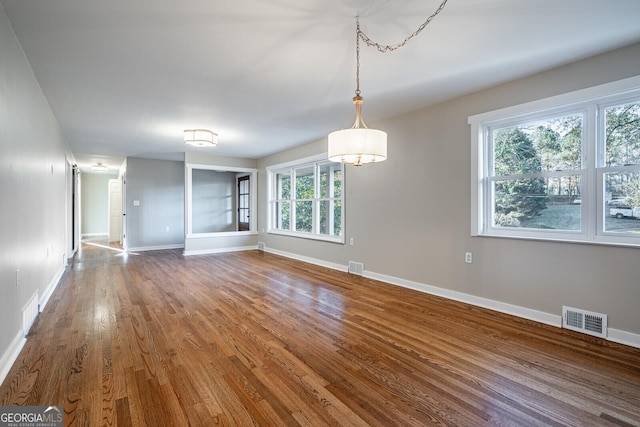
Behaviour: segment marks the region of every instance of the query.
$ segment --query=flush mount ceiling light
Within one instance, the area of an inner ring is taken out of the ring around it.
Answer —
[[[190,130],[184,130],[184,142],[187,144],[198,147],[215,147],[218,142],[218,135],[210,130],[202,129],[194,129]]]
[[[361,31],[359,21],[356,17],[356,88],[353,100],[356,111],[356,116],[354,124],[351,128],[332,132],[328,136],[328,157],[330,161],[346,163],[358,166],[368,163],[384,161],[387,157],[387,135],[384,131],[368,128],[362,117],[362,108],[363,100],[360,89],[360,38],[368,46],[377,48],[379,52],[385,52],[397,50],[419,34],[445,7],[447,0],[443,0],[437,10],[413,33],[400,43],[393,45],[381,45],[373,41]]]
[[[91,166],[91,170],[94,171],[100,172],[104,172],[108,170],[108,167],[99,162],[96,164]]]

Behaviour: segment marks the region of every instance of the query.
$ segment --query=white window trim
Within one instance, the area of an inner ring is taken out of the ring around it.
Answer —
[[[596,214],[598,206],[603,206],[604,195],[598,183],[602,178],[603,169],[597,169],[597,159],[603,153],[596,153],[594,144],[588,144],[583,153],[583,170],[584,188],[591,189],[592,196],[582,200],[582,228],[581,232],[565,231],[556,231],[552,233],[537,230],[517,229],[517,235],[511,230],[502,230],[487,227],[488,206],[484,202],[485,198],[484,179],[487,174],[485,166],[489,157],[488,146],[485,142],[488,137],[487,126],[538,116],[548,115],[557,112],[577,111],[589,109],[589,117],[595,117],[595,101],[601,107],[615,100],[621,100],[628,96],[637,96],[640,91],[640,75],[576,91],[501,109],[475,115],[468,117],[468,123],[471,127],[471,215],[470,222],[471,236],[503,237],[507,238],[555,241],[623,246],[640,246],[640,237],[622,236],[596,231],[602,229],[603,213]],[[585,139],[590,140],[596,137],[597,120],[585,120]]]
[[[342,166],[342,191],[341,195],[342,209],[341,223],[342,236],[331,236],[318,233],[286,230],[278,229],[274,227],[274,223],[276,216],[275,211],[276,207],[272,196],[275,190],[274,174],[278,171],[289,168],[300,168],[314,165],[315,163],[327,161],[327,153],[321,154],[279,164],[267,166],[266,169],[268,178],[267,183],[267,201],[268,205],[267,214],[267,222],[268,226],[267,233],[286,236],[344,244],[345,242],[345,215],[346,209],[345,205],[346,167]],[[315,213],[313,217],[314,225],[314,229],[318,228],[316,224],[318,220]],[[296,211],[292,208],[291,212],[292,214],[291,223],[294,223],[293,215]]]

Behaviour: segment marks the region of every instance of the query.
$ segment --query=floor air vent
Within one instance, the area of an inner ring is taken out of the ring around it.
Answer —
[[[24,336],[26,336],[34,322],[39,312],[39,301],[38,292],[36,292],[22,310],[22,318],[23,330]]]
[[[363,275],[364,267],[363,263],[353,262],[355,261],[349,261],[348,270],[349,273],[362,276]]]
[[[584,333],[596,336],[603,337],[607,337],[607,315],[583,310],[565,306],[563,306],[563,319],[562,326],[565,328]]]

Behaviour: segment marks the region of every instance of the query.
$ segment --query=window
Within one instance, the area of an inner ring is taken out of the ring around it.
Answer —
[[[640,76],[622,81],[498,111],[470,117],[469,122],[472,126],[472,235],[543,239],[640,246]]]
[[[343,232],[343,164],[330,162],[323,155],[322,160],[317,159],[308,159],[288,164],[272,166],[268,168],[270,191],[269,232],[344,243]]]

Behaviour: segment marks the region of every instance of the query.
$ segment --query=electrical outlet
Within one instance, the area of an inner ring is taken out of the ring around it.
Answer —
[[[352,247],[354,244],[354,238],[352,238],[354,237],[350,238],[349,243]]]
[[[472,253],[470,252],[466,252],[465,255],[465,263],[472,263],[473,259]]]
[[[20,270],[18,269],[16,269],[16,285],[17,287],[20,283]]]

